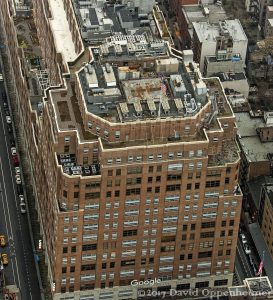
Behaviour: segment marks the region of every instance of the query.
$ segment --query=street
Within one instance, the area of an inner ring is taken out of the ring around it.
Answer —
[[[239,237],[238,239],[237,248],[237,252],[235,266],[238,258],[238,261],[239,265],[237,268],[238,274],[241,279],[247,278],[251,278],[255,276],[253,269],[250,264],[246,253],[245,252],[241,241]],[[239,274],[242,273],[244,274]]]
[[[13,132],[7,132],[6,116],[3,104],[3,100],[2,96],[4,91],[4,86],[3,82],[0,82],[0,140],[1,144],[0,149],[0,209],[1,213],[0,222],[0,234],[5,234],[7,245],[5,248],[1,248],[1,253],[7,253],[9,264],[3,268],[6,282],[6,285],[16,284],[20,291],[22,300],[40,300],[41,298],[40,293],[34,260],[33,250],[31,246],[30,236],[27,219],[27,214],[22,214],[20,208],[19,201],[15,179],[14,167],[11,158],[11,151],[10,138],[16,139],[13,136]]]

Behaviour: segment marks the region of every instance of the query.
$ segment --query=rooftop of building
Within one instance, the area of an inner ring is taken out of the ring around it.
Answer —
[[[196,33],[200,42],[211,41],[216,41],[217,38],[221,36],[231,36],[234,41],[246,41],[248,40],[246,35],[240,22],[237,18],[233,20],[228,20],[222,21],[216,24],[210,24],[206,22],[193,22],[193,26]]]
[[[239,113],[235,113],[236,122],[238,129],[239,140],[242,148],[249,162],[266,161],[268,160],[268,154],[273,152],[273,142],[269,142],[263,143],[261,142],[256,130],[257,129],[264,126],[264,119],[261,117],[251,117],[248,112],[243,112]]]
[[[118,68],[107,63],[103,65],[96,62],[92,64],[88,64],[78,73],[85,99],[85,103],[88,111],[114,123],[125,122],[153,120],[161,118],[180,118],[192,116],[196,114],[208,103],[209,97],[206,83],[202,80],[201,75],[195,67],[183,69],[183,64],[177,60],[167,60],[174,65],[175,70],[173,74],[167,73],[147,72],[143,70],[141,72],[122,67]],[[220,89],[219,94],[224,100],[223,92],[220,86],[214,85],[214,89]],[[223,110],[219,110],[219,114],[229,110],[228,105],[223,105]],[[211,97],[215,94],[213,88]],[[130,79],[125,77],[130,75]],[[211,85],[213,81],[208,81]]]
[[[268,183],[270,184],[266,184],[263,186],[269,200],[270,200],[271,206],[272,208],[273,206],[273,183]]]
[[[215,4],[208,4],[206,5],[187,5],[181,6],[182,11],[185,16],[187,20],[188,24],[190,24],[193,22],[200,22],[205,21],[211,23],[216,23],[220,21],[228,19],[227,18],[227,16],[223,7]]]
[[[219,77],[222,82],[229,81],[233,81],[237,80],[235,81],[242,80],[247,80],[246,76],[244,72],[233,73],[229,72],[223,72],[215,74],[215,76]]]
[[[273,177],[267,176],[261,176],[257,178],[256,178],[253,180],[252,180],[247,183],[248,189],[254,204],[255,204],[256,209],[260,209],[259,208],[261,197],[261,191],[262,187],[264,184],[266,185],[270,184],[273,185]]]
[[[72,38],[72,34],[69,25],[64,8],[62,0],[49,0],[50,9],[52,18],[49,21],[51,25],[52,30],[57,51],[62,54],[65,61],[66,62],[74,61],[78,55],[75,50],[75,45]]]
[[[113,4],[108,3],[105,1],[100,1],[86,2],[74,0],[73,2],[75,11],[78,16],[78,22],[83,39],[92,44],[97,44],[102,42],[106,38],[115,34],[137,34],[138,31],[145,31],[152,35],[156,30],[156,25],[153,16],[152,11],[148,13],[140,13],[138,9],[134,9],[126,5],[122,5],[117,3]]]

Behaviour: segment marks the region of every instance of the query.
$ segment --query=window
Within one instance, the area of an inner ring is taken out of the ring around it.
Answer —
[[[204,281],[206,282],[198,282],[195,284],[195,288],[204,288],[209,287],[209,281]]]
[[[140,166],[131,166],[133,167],[128,167],[127,170],[127,174],[138,174],[142,173],[142,167]]]
[[[166,187],[166,191],[171,191],[180,190],[181,186],[180,184],[175,184],[177,185],[167,185]]]
[[[135,230],[124,230],[123,232],[123,236],[132,236],[137,235],[137,229],[133,229]]]
[[[153,166],[149,166],[148,172],[151,173],[153,172]]]
[[[86,265],[82,265],[81,267],[81,271],[95,270],[96,268],[96,264],[88,264]]]
[[[100,192],[94,192],[92,193],[86,193],[85,195],[85,199],[91,199],[100,198]]]
[[[223,279],[221,280],[215,280],[214,282],[214,286],[223,286],[228,284],[228,279]]]
[[[190,283],[185,283],[187,284],[179,284],[176,286],[176,290],[190,290]]]
[[[209,238],[214,237],[214,231],[209,231],[211,232],[201,232],[200,234],[200,238]]]
[[[191,224],[191,228],[189,229],[194,230],[195,230],[196,226],[196,224]]]
[[[155,187],[155,193],[160,193],[160,187]]]
[[[181,174],[176,174],[178,175],[174,174],[168,174],[167,176],[167,180],[181,180],[181,176],[182,178]]]
[[[215,180],[217,181],[206,181],[206,186],[207,188],[214,187],[219,187],[220,185],[220,180]]]
[[[190,183],[188,183],[186,188],[187,190],[191,190],[192,186],[192,184]]]
[[[203,258],[212,257],[212,251],[207,251],[205,252],[199,252],[198,254],[198,258]]]
[[[127,189],[126,191],[126,195],[139,195],[141,190],[140,188],[134,188],[132,189]]]
[[[169,164],[168,167],[168,171],[181,171],[182,169],[182,163],[177,163],[179,164]]]
[[[153,179],[153,177],[148,177],[148,183],[152,183]]]
[[[121,169],[117,169],[116,172],[116,176],[120,176],[121,174]]]
[[[221,226],[224,227],[226,226],[226,221],[222,221]]]
[[[85,244],[87,245],[82,245],[82,251],[96,250],[97,248],[97,244]]]
[[[63,253],[68,253],[68,247],[63,247]]]
[[[71,248],[71,252],[74,253],[76,252],[76,246],[72,246]]]

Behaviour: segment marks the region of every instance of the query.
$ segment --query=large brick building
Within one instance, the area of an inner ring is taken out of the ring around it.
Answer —
[[[196,64],[192,62],[186,65],[178,58],[173,58],[166,43],[157,39],[152,41],[141,35],[113,37],[95,49],[84,49],[70,2],[61,0],[33,1],[34,16],[45,65],[48,70],[50,87],[44,91],[44,96],[37,111],[30,103],[27,83],[30,74],[22,73],[24,53],[18,47],[13,19],[8,5],[9,1],[5,0],[0,8],[1,20],[5,24],[7,51],[13,60],[10,66],[16,86],[16,105],[26,148],[32,168],[32,183],[34,187],[50,282],[54,299],[136,299],[138,291],[130,282],[159,278],[152,288],[166,291],[172,287],[178,289],[226,287],[232,283],[242,196],[238,186],[239,150],[235,138],[237,130],[234,115],[218,78],[203,79]]]

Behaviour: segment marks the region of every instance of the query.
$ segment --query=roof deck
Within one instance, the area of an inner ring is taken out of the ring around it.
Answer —
[[[87,111],[111,122],[116,123],[121,123],[152,120],[170,118],[182,118],[195,116],[209,101],[206,85],[200,77],[196,80],[191,78],[191,76],[197,77],[194,70],[187,73],[190,70],[183,71],[183,66],[177,61],[177,73],[171,75],[153,72],[137,72],[133,73],[130,69],[126,70],[109,64],[100,64],[95,61],[93,64],[87,64],[78,74],[84,96]],[[221,84],[217,87],[221,89]]]
[[[58,162],[63,168],[63,172],[68,175],[90,176],[95,175],[100,175],[100,165],[98,164],[86,165],[82,166],[77,164],[76,158],[75,154],[59,154],[61,155],[57,155],[58,161]]]

